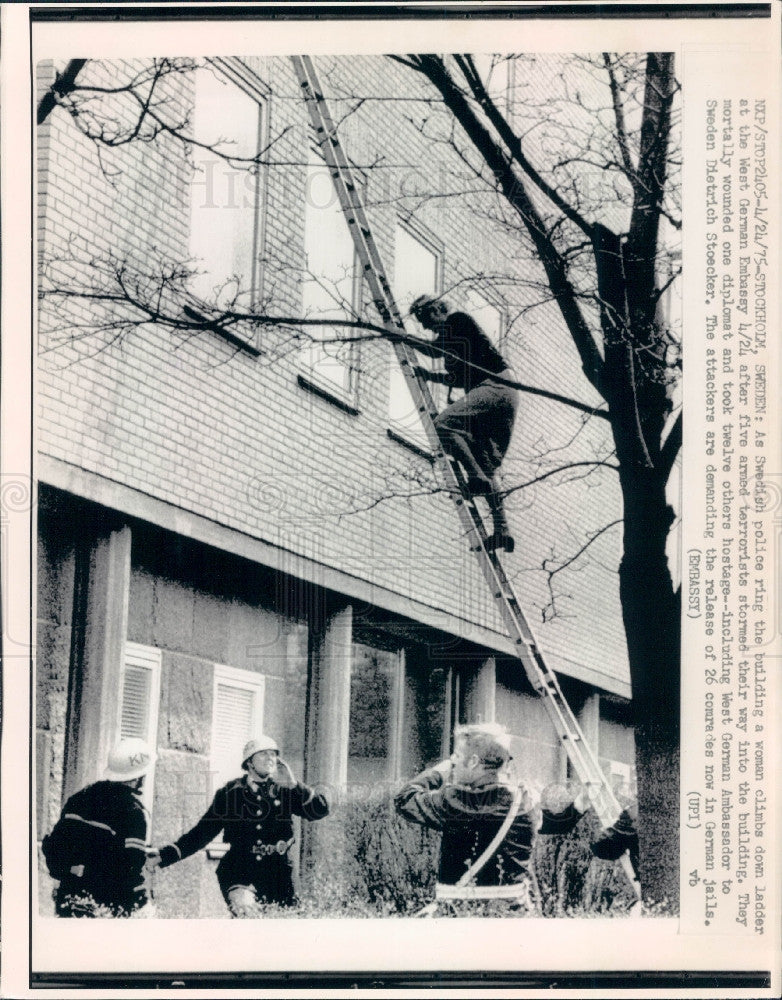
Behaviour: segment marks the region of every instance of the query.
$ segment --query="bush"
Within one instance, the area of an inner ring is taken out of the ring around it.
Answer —
[[[592,854],[590,845],[600,832],[601,827],[594,811],[588,810],[569,834],[537,835],[533,844],[531,867],[538,893],[541,916],[548,917],[617,916],[626,915],[637,900],[634,888],[619,862],[601,861]]]
[[[368,917],[413,916],[434,899],[441,835],[397,816],[390,796],[379,794],[369,800],[343,803],[338,812],[338,828],[344,838],[343,867],[327,874],[320,873],[302,888],[300,908],[279,915],[318,917]],[[437,916],[528,917],[625,917],[637,901],[634,889],[619,862],[602,861],[594,857],[589,846],[601,829],[594,811],[589,810],[568,835],[535,836],[530,864],[532,880],[529,904],[512,907],[504,902],[451,901],[438,907]]]
[[[392,800],[386,796],[379,796],[373,800],[347,804],[342,814],[346,845],[346,874],[352,897],[363,899],[379,915],[407,914],[414,913],[433,899],[440,844],[440,834],[409,822],[396,814]]]

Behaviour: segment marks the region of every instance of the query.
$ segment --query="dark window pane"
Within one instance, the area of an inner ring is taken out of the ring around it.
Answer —
[[[393,747],[392,734],[394,730],[396,677],[399,664],[399,655],[355,642],[353,646],[353,659],[351,671],[351,691],[349,737],[348,781],[352,784],[383,781],[390,776]]]

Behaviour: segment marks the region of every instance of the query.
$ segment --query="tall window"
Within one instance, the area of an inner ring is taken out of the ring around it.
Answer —
[[[323,325],[304,327],[305,331],[315,342],[303,352],[304,379],[344,403],[355,404],[354,347],[338,340],[351,332],[347,328],[329,325],[327,319],[353,319],[360,306],[360,283],[353,240],[326,164],[314,150],[310,152],[305,193],[305,244],[306,266],[302,290],[304,317],[324,320]]]
[[[161,654],[159,649],[127,642],[121,678],[120,703],[120,738],[141,738],[155,751],[157,746],[157,730],[160,693]],[[145,778],[142,798],[147,808],[151,808],[154,782],[154,765]]]
[[[240,774],[241,754],[244,745],[247,741],[261,732],[263,719],[264,675],[223,665],[216,665],[214,669],[214,682],[210,765],[214,790]]]
[[[388,783],[413,774],[449,754],[454,694],[452,671],[433,664],[425,646],[398,647],[391,636],[382,636],[366,631],[352,647],[347,777],[355,795],[362,797],[388,791]]]
[[[414,299],[424,293],[436,295],[441,291],[441,253],[432,240],[401,225],[397,225],[395,236],[394,275],[394,294],[399,308],[411,332],[428,339],[431,334],[419,326],[416,321],[405,315]],[[401,370],[393,357],[392,359],[389,392],[389,427],[407,442],[428,452],[429,446],[419,415]],[[424,357],[419,355],[417,363],[424,365],[431,363]],[[435,400],[439,396],[434,392]]]
[[[211,146],[234,158],[233,163],[198,144],[192,147],[194,172],[191,184],[190,253],[199,272],[192,280],[191,288],[196,296],[223,309],[235,302],[238,307],[251,308],[259,299],[260,259],[262,252],[262,207],[263,171],[250,163],[264,147],[264,109],[261,96],[228,77],[230,63],[221,66],[212,63],[195,71],[194,135],[197,142]]]
[[[353,784],[367,784],[397,778],[404,677],[404,655],[401,651],[389,652],[354,642],[351,670],[348,764],[348,780]]]

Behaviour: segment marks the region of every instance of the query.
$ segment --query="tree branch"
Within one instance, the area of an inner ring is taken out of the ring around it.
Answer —
[[[545,557],[540,566],[547,574],[547,586],[550,597],[547,607],[551,607],[551,615],[547,617],[546,608],[543,608],[543,621],[549,620],[557,614],[556,607],[556,596],[553,589],[553,581],[555,576],[574,564],[595,541],[612,528],[622,523],[621,518],[608,523],[589,536],[586,542],[572,555],[563,562],[551,569],[547,564],[554,561]]]
[[[631,185],[635,188],[637,181],[637,174],[632,162],[624,114],[624,109],[620,98],[619,87],[609,53],[603,53],[603,60],[608,75],[615,121],[617,137],[625,173]]]
[[[492,171],[510,206],[517,212],[532,240],[548,278],[552,293],[560,308],[582,362],[583,371],[590,382],[603,396],[602,378],[603,361],[591,332],[579,308],[573,287],[567,276],[566,266],[561,256],[546,235],[546,228],[524,185],[524,181],[514,174],[509,156],[503,152],[477,117],[464,95],[451,76],[440,57],[429,55],[418,56],[421,63],[422,71],[441,93],[445,102]]]
[[[499,135],[513,159],[530,179],[551,202],[572,222],[591,238],[593,228],[574,207],[567,202],[554,187],[544,179],[524,154],[521,142],[486,90],[470,54],[453,56],[470,87],[474,96]]]
[[[351,336],[312,338],[321,344],[356,343],[384,339],[392,343],[403,342],[414,349],[431,350],[431,342],[410,334],[393,326],[376,324],[359,317],[316,318],[297,316],[282,316],[228,308],[214,308],[205,303],[190,304],[185,285],[190,273],[183,265],[166,273],[146,274],[130,271],[124,261],[102,262],[91,260],[93,274],[102,272],[107,283],[102,287],[71,286],[54,281],[43,268],[41,297],[89,301],[109,306],[126,306],[138,313],[138,317],[121,319],[123,327],[155,323],[179,331],[207,330],[228,337],[234,342],[244,340],[235,331],[243,326],[339,328],[366,332]],[[609,419],[606,411],[565,395],[510,379],[505,379],[473,363],[474,368],[502,383],[521,392],[556,402],[592,416]],[[95,332],[108,328],[107,323],[98,321]],[[166,307],[162,300],[167,292],[170,304]]]
[[[74,89],[76,77],[86,63],[86,59],[71,59],[62,74],[57,74],[55,80],[40,100],[37,110],[37,124],[41,125],[57,105],[59,96],[66,94]]]

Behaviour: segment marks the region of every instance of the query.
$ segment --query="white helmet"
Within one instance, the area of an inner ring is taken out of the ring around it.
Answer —
[[[256,738],[249,741],[245,744],[242,754],[242,767],[246,767],[248,760],[255,754],[262,751],[269,750],[276,751],[279,755],[279,747],[275,740],[265,734],[261,734]]]
[[[104,778],[108,780],[121,781],[132,780],[146,774],[154,762],[155,754],[144,740],[134,737],[122,739],[115,744],[108,756],[108,764],[104,772]]]

